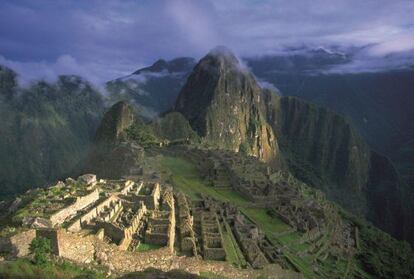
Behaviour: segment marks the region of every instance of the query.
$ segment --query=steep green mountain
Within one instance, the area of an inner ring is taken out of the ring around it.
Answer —
[[[295,175],[307,183],[326,192],[329,198],[337,202],[357,215],[366,217],[379,227],[401,238],[403,234],[404,218],[401,206],[403,202],[401,182],[392,164],[385,158],[372,152],[354,128],[340,115],[302,100],[290,97],[280,97],[273,91],[261,89],[253,76],[237,62],[237,58],[227,50],[214,50],[201,60],[190,75],[177,100],[176,109],[186,117],[195,131],[207,142],[214,146],[238,152],[247,150],[247,154],[254,155],[265,161],[275,157],[278,162],[286,162]]]
[[[329,70],[352,61],[352,56],[349,62],[334,57],[330,54],[326,54],[318,59],[308,59],[306,64],[295,56],[271,56],[247,59],[248,65],[259,78],[276,86],[283,95],[296,96],[329,108],[344,115],[357,129],[367,142],[371,148],[391,159],[392,163],[385,159],[379,160],[387,162],[388,170],[396,167],[404,183],[398,187],[392,186],[401,184],[399,174],[381,169],[376,175],[381,177],[383,173],[391,175],[385,181],[393,180],[395,182],[380,185],[373,181],[368,185],[377,184],[376,189],[372,191],[374,195],[368,195],[377,201],[369,202],[381,212],[381,204],[385,198],[386,207],[398,208],[397,201],[392,202],[391,199],[398,195],[402,196],[402,208],[405,221],[404,238],[414,242],[414,226],[411,221],[414,216],[414,151],[414,113],[412,109],[414,102],[413,90],[414,86],[414,70],[410,69],[405,69],[389,71],[352,73],[329,72]],[[374,173],[372,170],[371,181],[379,180],[373,178]],[[329,60],[329,64],[320,62]],[[376,216],[373,212],[370,216]]]
[[[121,137],[124,130],[132,125],[137,119],[136,113],[133,108],[126,103],[121,101],[112,106],[108,112],[106,112],[98,129],[96,135],[95,144],[102,145],[100,144],[112,143],[110,144],[117,142]]]
[[[413,112],[410,108],[414,105],[414,100],[412,92],[414,71],[410,70],[387,71],[367,73],[334,73],[329,71],[338,66],[345,66],[353,62],[353,54],[328,51],[322,48],[318,48],[287,55],[258,57],[252,58],[248,57],[244,59],[258,79],[273,84],[282,95],[299,97],[327,107],[346,116],[373,149],[386,155],[394,162],[405,181],[413,187],[414,159],[413,147],[414,129]],[[114,104],[115,100],[137,100],[136,105],[142,110],[141,115],[153,117],[158,113],[172,108],[181,89],[195,64],[194,59],[177,58],[169,62],[160,59],[151,66],[138,70],[134,74],[108,83]],[[123,85],[118,87],[113,84]]]
[[[278,158],[278,146],[276,137],[262,114],[261,89],[252,75],[240,64],[238,60],[228,49],[219,48],[212,51],[197,64],[180,93],[177,99],[175,110],[182,113],[189,121],[194,130],[207,142],[218,147],[235,151],[242,151],[266,161],[271,161]]]
[[[299,178],[309,184],[324,191],[330,199],[337,202],[355,214],[366,217],[379,227],[384,230],[399,238],[403,236],[404,220],[402,205],[403,199],[402,192],[402,184],[397,172],[388,159],[371,150],[358,134],[356,130],[342,117],[332,111],[312,104],[294,97],[280,97],[269,92],[266,97],[268,121],[279,136],[280,149],[293,173]]]
[[[72,76],[61,76],[55,84],[41,81],[24,88],[18,86],[16,74],[8,68],[0,67],[0,132],[0,196],[3,197],[20,193],[28,189],[45,184],[71,172],[86,155],[90,147],[103,111],[103,102],[99,93],[87,82],[78,77]]]
[[[142,157],[142,147],[136,144],[126,142],[128,138],[127,132],[132,135],[137,129],[141,136],[140,141],[144,141],[142,136],[147,130],[146,125],[138,116],[134,108],[125,102],[121,101],[111,107],[105,114],[97,130],[93,147],[90,151],[82,167],[83,172],[89,172],[96,173],[98,176],[108,178],[117,178],[128,175],[133,168],[137,166]]]
[[[166,140],[170,142],[189,141],[199,142],[199,137],[195,131],[191,127],[188,121],[181,113],[175,112],[169,112],[161,117],[152,121],[151,125],[154,133],[159,139]]]
[[[83,172],[92,172],[101,177],[112,178],[117,178],[130,175],[138,175],[142,173],[142,162],[144,154],[144,148],[173,144],[192,143],[198,144],[200,140],[198,136],[192,129],[187,119],[177,112],[171,112],[166,114],[159,118],[154,119],[150,122],[145,122],[137,110],[135,106],[121,100],[106,111],[100,125],[97,130],[94,145],[84,163],[82,168]]]
[[[283,95],[296,96],[330,108],[335,111],[344,115],[352,122],[359,132],[374,149],[390,157],[396,164],[400,172],[407,180],[412,182],[414,170],[413,136],[414,132],[414,115],[411,108],[414,104],[414,96],[413,92],[414,84],[414,70],[405,70],[371,73],[329,73],[294,71],[287,68],[283,69],[271,62],[276,62],[269,58],[264,58],[259,60],[248,60],[249,65],[259,78],[275,85]]]
[[[136,107],[140,115],[148,119],[153,118],[162,113],[173,108],[177,96],[195,63],[195,59],[183,57],[174,59],[168,62],[162,59],[157,61],[151,66],[137,70],[130,75],[110,81],[106,84],[106,88],[109,93],[109,103],[113,104],[121,100],[128,101]]]

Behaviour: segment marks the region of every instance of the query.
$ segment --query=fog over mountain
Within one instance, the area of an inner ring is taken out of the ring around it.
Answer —
[[[349,72],[366,70],[371,71],[412,65],[414,45],[413,2],[402,0],[398,1],[374,0],[363,1],[351,0],[330,1],[326,0],[308,1],[217,1],[213,0],[201,1],[176,0],[172,1],[83,1],[79,3],[68,1],[41,1],[42,5],[26,0],[22,1],[1,1],[0,6],[0,63],[13,69],[21,75],[20,79],[24,81],[41,78],[54,79],[60,74],[78,74],[97,84],[129,74],[138,67],[148,65],[159,58],[170,59],[182,56],[190,56],[198,59],[216,45],[226,45],[239,56],[247,57],[297,52],[304,47],[314,49],[322,46],[331,50],[347,53],[355,53],[352,62],[332,70]]]

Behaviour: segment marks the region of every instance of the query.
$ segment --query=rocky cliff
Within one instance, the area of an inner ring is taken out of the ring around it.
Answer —
[[[111,107],[105,114],[96,134],[96,142],[99,144],[105,142],[112,143],[120,139],[120,137],[125,129],[131,126],[136,120],[136,115],[133,108],[126,102],[120,101]]]
[[[175,110],[182,113],[189,121],[193,129],[207,142],[217,147],[237,151],[241,151],[259,158],[265,161],[271,161],[278,157],[278,148],[277,139],[262,113],[261,89],[252,75],[242,66],[238,60],[228,49],[219,48],[212,51],[197,64],[180,93],[176,103]]]
[[[330,198],[357,215],[364,216],[376,225],[396,237],[401,238],[403,233],[404,221],[402,206],[402,184],[397,171],[387,158],[371,150],[354,129],[343,117],[328,109],[314,105],[310,103],[294,97],[281,97],[266,91],[264,95],[267,119],[278,136],[280,149],[292,172],[299,178],[309,184],[324,191]]]
[[[126,131],[134,125],[140,124],[145,125],[137,115],[132,106],[125,102],[119,102],[114,105],[105,113],[102,121],[97,131],[95,141],[95,146],[89,154],[87,159],[82,168],[82,172],[90,172],[95,173],[99,176],[105,178],[118,178],[130,174],[132,169],[139,169],[139,164],[143,156],[143,151],[142,147],[135,143],[127,141]]]

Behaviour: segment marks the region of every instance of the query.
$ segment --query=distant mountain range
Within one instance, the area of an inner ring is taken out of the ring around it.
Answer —
[[[397,236],[412,240],[413,228],[408,224],[413,217],[414,123],[413,105],[414,71],[409,69],[381,72],[359,73],[338,73],[337,69],[354,62],[356,55],[321,48],[312,50],[296,50],[290,55],[277,55],[244,59],[235,64],[233,59],[220,61],[208,56],[196,66],[196,60],[191,58],[179,58],[169,61],[159,60],[152,65],[107,83],[108,98],[103,98],[90,84],[78,77],[63,76],[55,83],[38,82],[27,88],[19,88],[14,72],[4,67],[0,68],[0,101],[2,118],[0,150],[2,195],[11,195],[54,180],[75,170],[90,149],[96,129],[105,108],[121,100],[129,101],[136,107],[140,115],[148,120],[171,111],[177,111],[183,114],[196,132],[207,138],[218,138],[217,142],[221,147],[254,155],[271,162],[279,151],[284,153],[285,162],[299,178],[326,191],[331,198],[350,208],[363,213],[381,227]],[[246,90],[252,94],[248,99],[235,99],[237,92]],[[231,123],[231,129],[225,129],[216,123],[220,120]],[[328,110],[298,99],[284,96],[295,96],[329,108]],[[226,69],[236,69],[225,75],[217,64],[224,63]],[[389,161],[379,154],[387,155],[397,167],[397,173]],[[210,88],[215,94],[203,95],[205,88]],[[371,149],[358,137],[358,132],[365,138]],[[187,96],[197,93],[196,98],[184,98],[181,92]],[[264,94],[258,94],[260,87],[265,87]],[[400,173],[406,183],[400,185]],[[212,77],[208,68],[214,69],[215,73]],[[259,102],[256,97],[267,98]],[[334,112],[344,114],[345,119]],[[207,70],[200,68],[204,63]]]
[[[414,211],[409,203],[413,200],[414,174],[414,116],[412,108],[414,104],[414,70],[409,68],[390,71],[366,72],[354,73],[346,72],[340,73],[339,69],[351,64],[357,57],[358,51],[347,53],[319,48],[310,50],[302,49],[293,51],[291,55],[277,55],[252,58],[246,58],[241,66],[248,67],[256,77],[260,85],[271,89],[275,94],[285,96],[296,96],[328,108],[343,115],[359,132],[373,149],[391,158],[399,172],[390,176],[397,176],[402,175],[406,185],[401,187],[403,194],[401,203],[405,211],[405,216],[414,216]],[[109,88],[115,83],[118,88],[113,91],[112,100],[134,100],[145,117],[148,110],[156,114],[173,109],[175,100],[179,94],[181,88],[191,73],[190,69],[195,66],[195,60],[188,58],[179,58],[167,62],[162,60],[158,61],[151,66],[137,71],[127,77],[108,82]],[[378,196],[389,195],[390,186],[384,186],[383,190],[378,190]],[[145,90],[148,94],[143,97],[140,90]],[[342,193],[337,199],[347,199]],[[141,107],[144,98],[146,109]],[[194,104],[193,110],[197,111],[198,107]],[[159,99],[165,101],[160,106]],[[177,61],[186,61],[186,63],[177,63]]]

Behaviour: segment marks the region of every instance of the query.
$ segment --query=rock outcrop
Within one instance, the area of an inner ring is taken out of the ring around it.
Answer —
[[[99,144],[104,142],[111,143],[115,142],[120,139],[121,134],[124,130],[132,125],[136,119],[136,116],[132,107],[125,102],[121,101],[111,107],[109,111],[105,114],[101,123],[97,131],[96,138],[96,142]]]
[[[242,151],[250,155],[258,157],[264,161],[270,161],[277,158],[278,152],[277,140],[271,128],[262,114],[261,88],[253,77],[230,51],[224,48],[218,48],[212,51],[197,64],[179,95],[176,103],[175,110],[182,113],[189,121],[194,130],[209,143],[217,147],[235,151]]]
[[[106,178],[116,178],[131,174],[132,171],[136,173],[140,173],[140,162],[143,156],[143,150],[141,146],[134,142],[130,142],[126,141],[126,136],[125,131],[132,126],[138,123],[144,125],[142,121],[136,114],[134,109],[127,103],[121,101],[111,107],[105,114],[96,134],[95,142],[95,146],[89,154],[87,159],[82,168],[84,172],[91,172]]]

